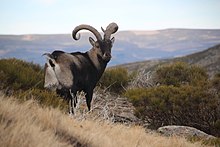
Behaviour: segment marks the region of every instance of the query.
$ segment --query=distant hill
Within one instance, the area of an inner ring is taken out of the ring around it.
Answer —
[[[170,58],[187,55],[193,53],[201,51],[220,43],[220,29],[213,30],[195,29],[164,29],[166,30],[146,31],[120,31],[114,35],[117,38],[113,47],[112,52],[113,57],[109,64],[109,66],[146,60],[155,59],[159,59]],[[28,35],[0,35],[0,58],[6,58],[13,57],[17,58],[22,59],[43,65],[45,61],[44,57],[41,55],[46,52],[51,52],[54,50],[63,50],[67,52],[81,51],[84,52],[91,48],[88,39],[89,36],[94,36],[88,32],[82,32],[80,41],[74,41],[71,36],[71,34],[64,34],[42,35],[36,35],[32,34]]]
[[[127,64],[118,65],[117,67],[122,67],[126,68],[130,71],[135,71],[144,69],[147,72],[153,70],[159,65],[172,62],[181,61],[186,62],[192,65],[198,65],[205,68],[209,74],[210,75],[212,75],[218,72],[220,72],[220,44],[215,46],[214,46],[207,49],[203,51],[191,54],[186,56],[173,58],[171,59],[152,60],[148,60],[140,62],[138,62]]]
[[[203,51],[196,53],[183,57],[174,59],[174,61],[177,60],[186,62],[190,64],[193,64],[198,65],[205,68],[208,72],[211,75],[215,73],[220,72],[220,44]]]

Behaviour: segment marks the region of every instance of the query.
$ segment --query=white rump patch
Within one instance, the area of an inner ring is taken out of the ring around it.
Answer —
[[[49,61],[50,60],[48,60],[45,66],[46,66],[45,69],[45,80],[44,87],[49,89],[52,90],[56,90],[58,88],[59,84],[59,83],[54,70],[53,67],[50,66]]]

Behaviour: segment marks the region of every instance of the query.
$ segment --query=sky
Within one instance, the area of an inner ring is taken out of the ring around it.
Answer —
[[[220,29],[220,0],[107,0],[109,1],[101,0],[0,0],[0,34],[58,34],[71,33],[75,26],[82,24],[89,24],[101,31],[101,26],[105,28],[110,23],[115,21],[118,25],[120,31],[129,30],[157,30],[171,28],[180,28],[203,29]]]

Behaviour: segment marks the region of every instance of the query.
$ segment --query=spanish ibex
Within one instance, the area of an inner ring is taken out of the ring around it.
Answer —
[[[80,39],[80,34],[76,36],[77,32],[84,29],[92,32],[95,36],[97,40],[96,42],[92,37],[89,37],[89,41],[93,47],[88,51],[84,53],[78,52],[68,53],[61,51],[55,51],[51,54],[47,53],[45,54],[48,58],[47,62],[45,65],[45,80],[44,87],[47,88],[56,90],[58,94],[62,95],[66,99],[70,102],[70,113],[74,113],[74,107],[76,107],[77,100],[76,95],[77,91],[83,91],[87,94],[85,96],[88,109],[90,111],[91,107],[91,103],[93,94],[93,90],[95,87],[98,81],[102,75],[107,65],[111,58],[111,49],[115,39],[113,36],[111,39],[111,35],[118,31],[118,25],[115,23],[110,23],[105,30],[101,28],[104,33],[104,39],[101,35],[93,26],[83,24],[78,26],[72,31],[72,35],[73,39],[78,40]]]

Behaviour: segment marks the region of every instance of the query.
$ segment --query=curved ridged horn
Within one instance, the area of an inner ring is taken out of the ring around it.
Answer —
[[[106,30],[104,30],[101,26],[101,28],[104,33],[104,40],[106,40],[110,39],[112,33],[113,35],[116,31],[117,33],[118,27],[118,25],[117,24],[113,22],[114,23],[110,23],[106,28]]]
[[[101,34],[93,27],[89,25],[83,24],[81,25],[80,25],[76,27],[75,28],[72,32],[72,35],[73,39],[78,40],[80,39],[80,33],[77,38],[77,35],[76,37],[77,32],[84,29],[87,30],[91,31],[95,36],[97,39],[98,40],[102,40]]]

